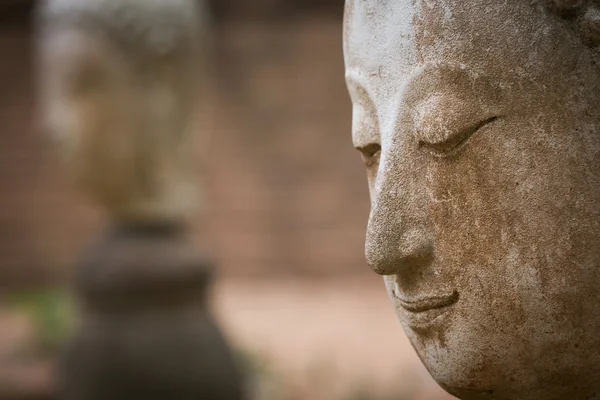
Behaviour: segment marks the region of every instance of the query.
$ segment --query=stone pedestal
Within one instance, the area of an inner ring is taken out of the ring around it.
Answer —
[[[242,380],[231,351],[215,322],[207,304],[211,273],[210,261],[186,245],[183,229],[178,226],[122,227],[110,230],[86,252],[79,266],[77,286],[82,302],[82,323],[66,354],[63,367],[63,400],[129,400],[138,399],[185,400],[189,399],[234,400],[243,398]]]

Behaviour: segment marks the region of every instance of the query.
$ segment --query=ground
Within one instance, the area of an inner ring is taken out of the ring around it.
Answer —
[[[216,310],[223,326],[238,347],[251,350],[277,376],[283,392],[299,391],[302,395],[282,397],[313,399],[342,399],[358,398],[357,394],[364,390],[372,398],[435,400],[453,399],[438,387],[425,370],[400,327],[388,298],[381,278],[369,275],[364,277],[308,281],[296,279],[267,281],[224,280],[218,284],[215,299]]]
[[[396,318],[380,277],[369,274],[361,277],[332,279],[318,279],[278,278],[274,280],[229,278],[219,279],[213,288],[212,306],[222,327],[251,372],[253,400],[446,400],[453,399],[443,392],[428,375],[409,343]],[[65,309],[65,296],[35,293],[22,296],[18,307],[0,308],[0,399],[3,391],[48,391],[52,386],[52,373],[49,362],[37,360],[30,344],[41,340],[52,349],[61,323],[60,312]]]

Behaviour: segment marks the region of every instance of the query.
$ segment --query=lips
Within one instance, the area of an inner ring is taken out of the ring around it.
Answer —
[[[429,326],[440,317],[448,312],[459,299],[459,293],[455,290],[451,294],[445,295],[421,297],[412,299],[403,298],[396,293],[392,293],[400,309],[401,313],[412,328],[423,328]]]
[[[458,301],[459,295],[457,291],[455,291],[451,294],[446,296],[435,296],[412,300],[407,300],[397,297],[397,299],[401,306],[406,310],[413,313],[420,313],[425,312],[430,310],[439,309],[451,306]]]

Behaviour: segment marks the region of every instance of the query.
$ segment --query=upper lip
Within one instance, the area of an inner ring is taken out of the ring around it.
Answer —
[[[423,297],[416,299],[404,299],[400,297],[397,297],[400,304],[403,308],[410,312],[417,313],[427,312],[426,311],[448,307],[457,302],[459,298],[459,294],[457,291],[454,291],[448,295]]]

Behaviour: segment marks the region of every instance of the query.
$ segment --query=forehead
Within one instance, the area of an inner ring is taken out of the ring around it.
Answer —
[[[366,114],[354,113],[355,117],[362,116],[369,119],[378,118],[381,129],[386,129],[386,123],[392,123],[397,110],[397,104],[408,76],[418,67],[415,34],[413,22],[414,12],[413,0],[347,0],[344,19],[344,53],[347,85],[353,104],[362,106]],[[354,137],[355,143],[361,142],[358,137]],[[359,134],[361,130],[353,130],[353,134]]]
[[[415,9],[413,0],[385,0],[379,1],[347,0],[344,21],[344,54],[349,82],[355,80],[365,84],[369,77],[397,74],[409,73],[416,63],[415,33],[413,22]],[[393,65],[393,69],[388,68]]]
[[[120,79],[133,78],[132,73],[140,72],[131,61],[131,57],[124,53],[122,49],[114,45],[104,36],[95,32],[90,32],[74,27],[60,27],[62,28],[48,30],[39,39],[38,45],[43,68],[40,68],[42,81],[52,81],[70,84],[81,78],[96,78],[110,76],[114,79]]]
[[[92,35],[78,29],[72,28],[60,28],[46,31],[40,38],[39,45],[41,55],[46,62],[50,62],[56,65],[68,66],[69,64],[78,65],[83,63],[99,65],[105,63],[107,58],[114,58],[115,54],[114,50],[107,42],[97,35]]]
[[[394,98],[393,94],[401,90],[406,80],[421,66],[428,64],[446,64],[465,65],[471,70],[493,78],[497,81],[509,84],[516,79],[527,79],[531,81],[545,76],[548,69],[559,68],[558,53],[573,54],[573,46],[582,45],[575,43],[563,24],[552,19],[542,6],[540,1],[504,0],[474,0],[467,2],[463,0],[347,0],[344,24],[344,54],[348,87],[354,98],[357,86],[366,91],[376,104]]]

